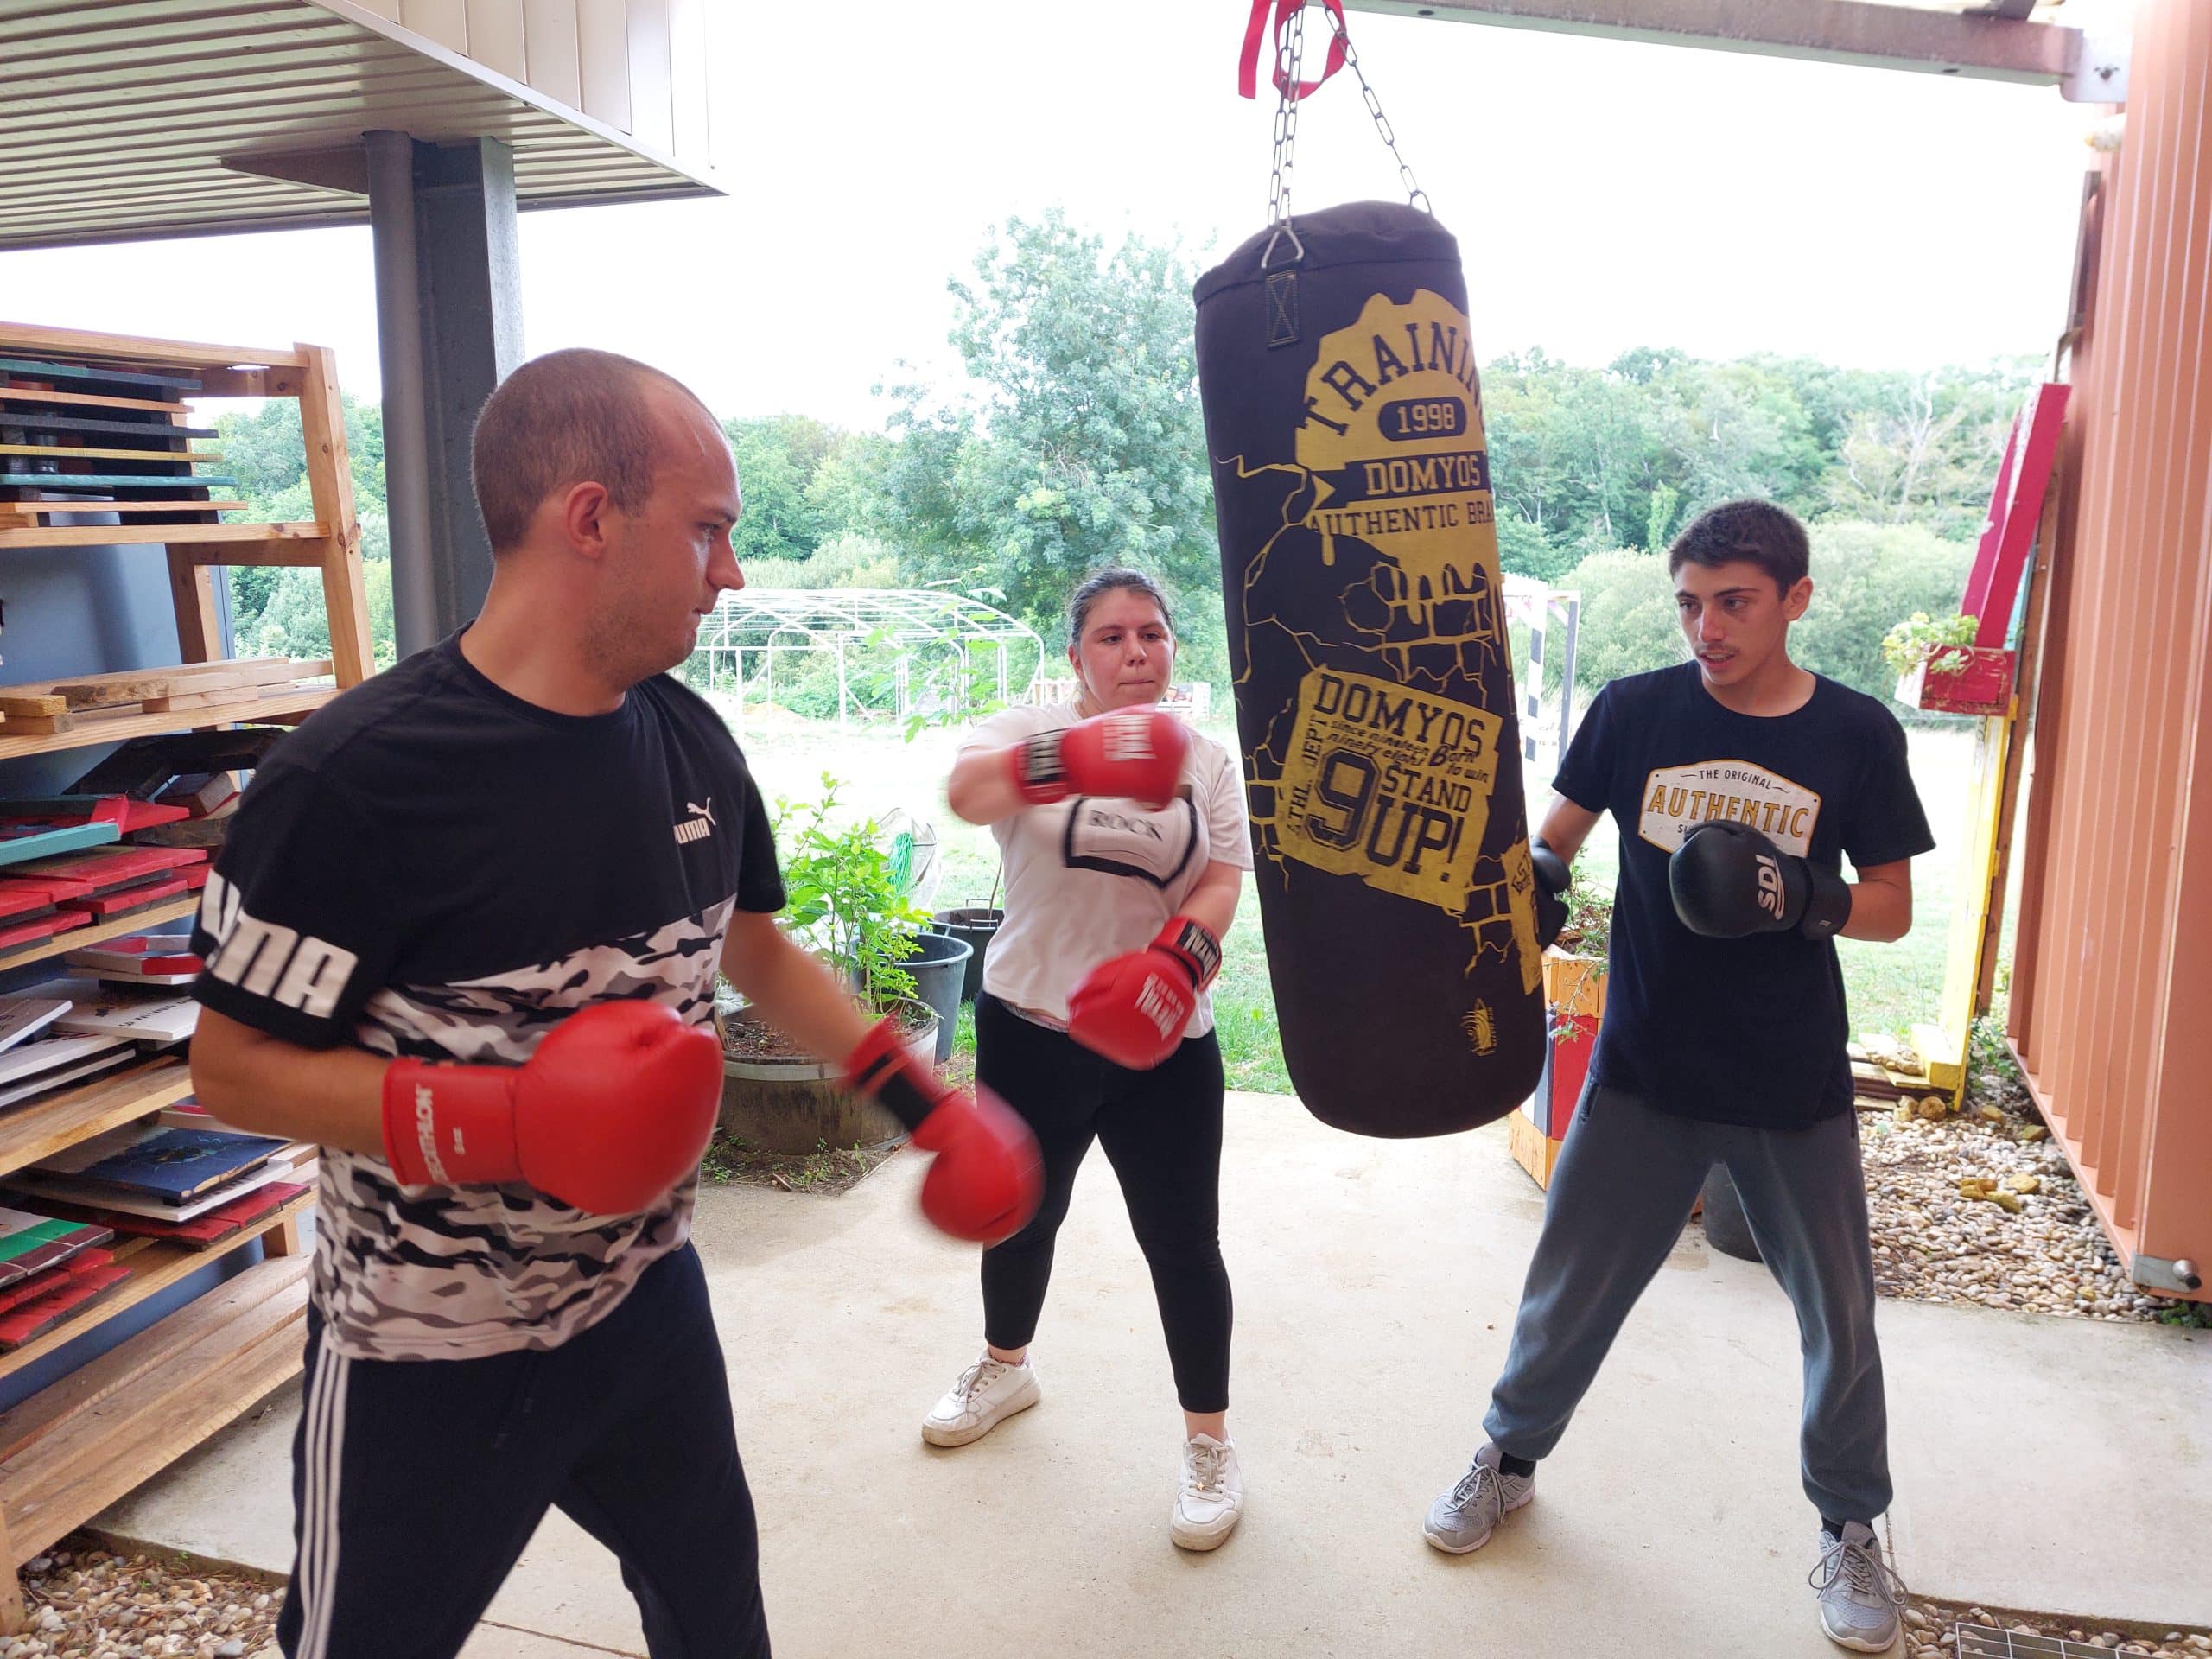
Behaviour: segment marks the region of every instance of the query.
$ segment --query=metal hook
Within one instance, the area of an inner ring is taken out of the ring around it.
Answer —
[[[1284,237],[1287,236],[1294,251],[1294,256],[1286,264],[1302,263],[1306,252],[1301,241],[1290,221],[1286,219],[1276,226],[1262,255],[1260,267],[1262,271],[1269,270],[1277,245]]]

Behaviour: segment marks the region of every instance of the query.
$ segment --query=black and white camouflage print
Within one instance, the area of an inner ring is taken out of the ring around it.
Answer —
[[[524,702],[488,682],[460,652],[456,636],[338,696],[272,752],[242,798],[193,939],[208,965],[194,994],[213,1011],[294,1045],[497,1066],[522,1065],[557,1023],[595,1001],[651,998],[696,1025],[709,1025],[722,945],[734,912],[772,913],[785,903],[766,806],[725,725],[697,696],[666,676],[639,683],[609,715],[568,717]],[[652,1263],[680,1249],[689,1236],[695,1187],[689,1182],[640,1216],[586,1215],[524,1185],[402,1187],[384,1158],[327,1147],[322,1160],[311,1290],[332,1351],[356,1359],[448,1359],[557,1346],[611,1313]]]
[[[653,1262],[681,1247],[689,1236],[696,1180],[686,1181],[648,1212],[620,1217],[584,1213],[523,1185],[455,1187],[400,1185],[384,1158],[331,1150],[322,1158],[312,1287],[328,1345],[356,1359],[456,1358],[556,1345],[607,1315]],[[385,987],[370,996],[354,1036],[358,1046],[379,1054],[498,1065],[520,1065],[558,1021],[593,1001],[647,998],[671,1007],[694,1025],[711,1024],[715,969],[732,906],[726,903],[707,914],[516,971],[442,987]]]

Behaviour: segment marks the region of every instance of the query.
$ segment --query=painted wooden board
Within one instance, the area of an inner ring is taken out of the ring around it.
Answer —
[[[214,462],[224,459],[220,452],[163,448],[124,448],[0,443],[0,455],[16,455],[39,458],[112,460],[173,462]]]
[[[1978,618],[1974,645],[1994,649],[2005,645],[2030,550],[2033,546],[2061,433],[2070,387],[2062,384],[2045,384],[2032,391],[2015,423],[1993,493],[1990,510],[1962,597],[1960,613]]]
[[[10,866],[118,841],[121,832],[114,823],[89,823],[54,828],[20,836],[0,836],[0,866]]]
[[[40,517],[78,517],[103,512],[149,515],[167,512],[213,512],[246,510],[248,504],[241,501],[209,499],[122,502],[109,500],[90,500],[83,502],[35,501],[0,504],[0,524],[12,524],[14,521],[23,521],[18,527],[28,527]]]
[[[174,439],[193,438],[209,439],[219,435],[215,429],[190,427],[165,422],[127,421],[73,416],[44,410],[18,410],[0,413],[0,429],[17,429],[76,434],[98,434]]]
[[[188,392],[200,391],[202,383],[197,378],[161,374],[137,368],[111,368],[0,357],[0,373],[37,378],[55,378]]]
[[[237,487],[238,480],[226,476],[203,474],[105,474],[22,473],[0,470],[0,486],[49,490],[86,491],[126,488],[167,490],[196,487]]]
[[[110,396],[76,391],[60,391],[0,382],[0,402],[44,404],[73,408],[88,407],[177,415],[188,411],[184,403]]]

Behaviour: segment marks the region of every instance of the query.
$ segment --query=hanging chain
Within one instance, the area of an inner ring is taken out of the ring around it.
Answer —
[[[1352,69],[1361,87],[1365,104],[1375,122],[1380,136],[1397,163],[1402,183],[1408,194],[1408,205],[1433,215],[1433,205],[1416,181],[1410,167],[1398,150],[1394,130],[1381,105],[1379,99],[1365,77],[1341,16],[1331,11],[1328,18],[1344,52],[1346,65]]]
[[[1303,246],[1291,224],[1292,176],[1300,99],[1298,94],[1302,59],[1304,8],[1302,4],[1292,17],[1287,29],[1276,39],[1275,67],[1280,96],[1274,123],[1274,159],[1268,223],[1276,228],[1261,260],[1263,270],[1271,262],[1278,242],[1287,234],[1293,245],[1294,259],[1303,260]]]

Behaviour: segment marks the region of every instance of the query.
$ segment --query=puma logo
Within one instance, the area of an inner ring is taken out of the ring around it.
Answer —
[[[709,836],[717,826],[712,811],[711,795],[703,804],[686,802],[686,811],[692,816],[674,826],[674,836],[679,845],[691,844]]]

